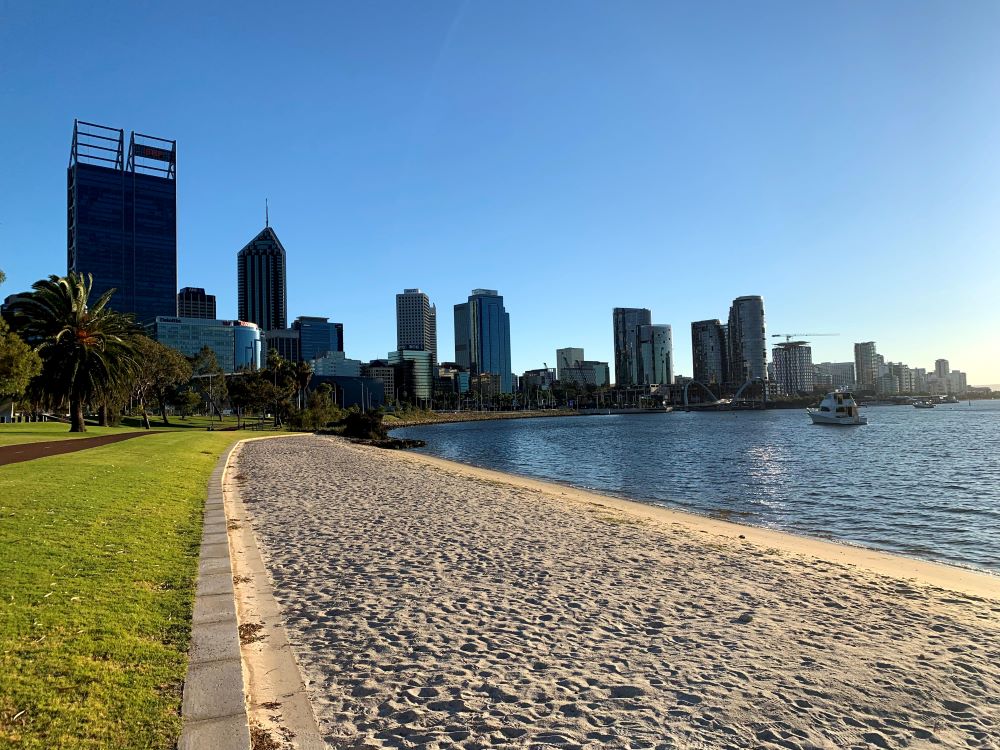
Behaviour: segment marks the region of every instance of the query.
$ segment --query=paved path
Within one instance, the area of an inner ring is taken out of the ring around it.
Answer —
[[[0,447],[0,466],[15,463],[32,460],[43,457],[82,450],[114,443],[152,433],[148,431],[141,431],[99,436],[88,438],[65,439],[54,441],[18,444]]]

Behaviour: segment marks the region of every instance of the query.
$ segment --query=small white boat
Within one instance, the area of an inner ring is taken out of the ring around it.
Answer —
[[[916,408],[923,408],[925,409],[934,408],[935,404],[930,401],[915,401],[912,405]]]
[[[844,391],[835,391],[826,394],[818,408],[806,410],[814,424],[845,425],[851,426],[867,424],[867,417],[859,415],[859,407],[851,393]]]

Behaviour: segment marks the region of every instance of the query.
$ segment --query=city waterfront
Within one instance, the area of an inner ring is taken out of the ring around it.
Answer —
[[[424,452],[451,460],[529,476],[739,522],[872,547],[914,557],[1000,572],[1000,553],[995,546],[1000,517],[1000,401],[975,401],[923,410],[906,407],[870,407],[863,410],[871,424],[855,428],[812,426],[801,410],[623,415],[462,423],[404,428],[393,432],[394,436],[427,440]]]

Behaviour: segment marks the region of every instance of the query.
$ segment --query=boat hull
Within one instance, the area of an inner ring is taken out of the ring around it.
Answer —
[[[867,424],[867,417],[859,415],[857,416],[839,416],[831,415],[810,410],[806,410],[812,420],[813,424],[845,426],[858,426]]]

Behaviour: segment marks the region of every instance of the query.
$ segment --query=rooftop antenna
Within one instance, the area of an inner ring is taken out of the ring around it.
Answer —
[[[266,197],[265,202],[265,228],[269,228],[269,215],[268,200]]]

